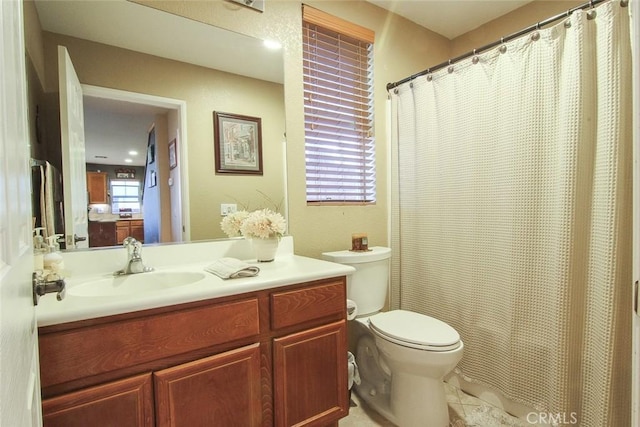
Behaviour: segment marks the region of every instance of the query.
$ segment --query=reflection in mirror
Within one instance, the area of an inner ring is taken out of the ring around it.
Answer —
[[[88,179],[90,246],[117,245],[123,235],[135,233],[147,243],[198,240],[224,237],[219,227],[221,204],[237,204],[239,209],[277,208],[286,216],[283,69],[282,52],[265,50],[262,41],[123,0],[94,1],[90,2],[38,0],[34,3],[39,19],[39,28],[30,20],[26,20],[26,32],[41,40],[41,51],[27,42],[29,57],[28,78],[32,83],[30,97],[39,116],[37,129],[43,136],[32,150],[32,157],[48,161],[63,170],[60,151],[57,97],[57,45],[67,48],[84,92],[84,122]],[[214,111],[262,118],[263,170],[262,176],[215,174],[213,119]]]

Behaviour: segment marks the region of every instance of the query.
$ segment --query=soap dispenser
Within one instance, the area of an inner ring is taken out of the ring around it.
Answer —
[[[44,242],[44,238],[41,233],[44,228],[38,227],[34,229],[33,243],[34,263],[34,271],[39,271],[41,272],[44,268],[44,256],[48,251],[48,246]]]
[[[60,247],[58,242],[58,238],[63,236],[60,234],[56,234],[48,237],[47,238],[49,248],[49,252],[44,255],[43,260],[43,265],[45,270],[48,270],[49,273],[59,274],[63,271],[64,265],[63,258],[60,252]]]

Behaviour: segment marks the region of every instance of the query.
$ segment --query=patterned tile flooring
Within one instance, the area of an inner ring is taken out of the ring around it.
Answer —
[[[457,388],[445,383],[451,427],[501,427],[505,426],[522,427],[530,427],[534,425],[512,416],[486,402],[465,393]],[[351,400],[350,414],[339,422],[339,427],[394,427],[396,426],[377,413],[358,397],[354,391]]]

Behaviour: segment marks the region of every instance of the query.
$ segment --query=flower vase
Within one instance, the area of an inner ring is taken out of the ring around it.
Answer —
[[[278,248],[279,242],[279,237],[271,237],[266,239],[258,238],[253,238],[252,243],[253,251],[258,262],[269,262],[273,261]]]

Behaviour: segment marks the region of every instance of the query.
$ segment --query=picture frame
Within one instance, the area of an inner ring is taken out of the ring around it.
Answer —
[[[155,171],[151,171],[149,175],[149,180],[148,187],[151,188],[156,186],[157,184],[157,176]]]
[[[216,174],[263,175],[261,118],[213,111],[214,129],[214,147]]]
[[[169,166],[170,170],[174,169],[177,165],[177,143],[176,139],[174,139],[169,143],[168,147],[169,153]]]
[[[148,144],[147,153],[147,164],[153,164],[155,161],[155,144],[150,143]]]

